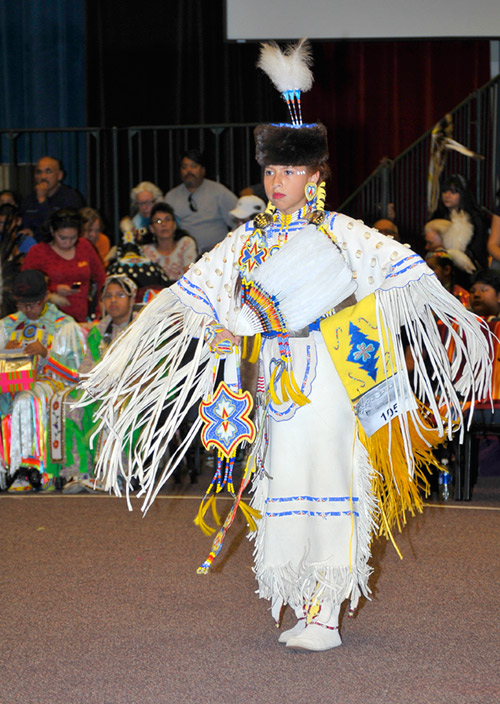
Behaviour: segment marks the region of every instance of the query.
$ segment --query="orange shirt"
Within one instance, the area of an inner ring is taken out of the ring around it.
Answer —
[[[110,242],[108,237],[104,233],[99,233],[96,241],[94,245],[104,265],[105,262],[105,258],[110,250]]]

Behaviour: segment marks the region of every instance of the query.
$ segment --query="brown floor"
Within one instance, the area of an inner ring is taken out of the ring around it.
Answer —
[[[343,647],[324,653],[301,654],[280,645],[266,602],[256,599],[251,550],[241,518],[235,523],[218,562],[207,576],[198,576],[195,570],[207,555],[211,543],[193,524],[201,485],[171,485],[143,519],[138,509],[129,513],[123,500],[102,495],[0,495],[3,536],[0,582],[3,606],[0,624],[0,704],[237,704],[241,703],[374,704],[490,704],[499,701],[500,677],[499,581],[500,553],[500,477],[487,477],[477,483],[472,503],[431,504],[422,515],[411,521],[397,541],[405,559],[401,561],[390,544],[377,542],[374,548],[373,600],[363,604],[355,619],[342,621]],[[292,624],[291,613],[285,613],[285,627]]]

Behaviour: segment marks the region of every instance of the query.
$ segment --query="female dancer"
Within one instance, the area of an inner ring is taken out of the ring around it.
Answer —
[[[297,614],[297,624],[278,638],[289,648],[324,651],[342,644],[338,629],[339,609],[346,598],[354,609],[361,594],[368,595],[370,544],[374,532],[390,535],[390,523],[402,524],[406,510],[420,509],[421,467],[432,461],[431,449],[461,420],[461,399],[473,386],[484,394],[489,368],[489,348],[476,320],[443,288],[421,258],[406,247],[341,214],[325,212],[322,180],[328,171],[327,131],[322,124],[302,125],[295,104],[291,124],[261,125],[255,131],[257,161],[264,169],[264,184],[269,203],[266,212],[240,227],[194,265],[174,286],[160,294],[128,330],[85,384],[88,395],[102,400],[100,419],[114,429],[100,456],[102,474],[109,487],[117,485],[122,447],[140,424],[145,427],[132,458],[135,463],[134,476],[141,482],[147,507],[176,467],[192,436],[188,437],[156,483],[158,463],[177,426],[195,402],[212,397],[219,356],[225,355],[224,376],[229,388],[239,388],[241,376],[240,353],[242,337],[261,333],[254,341],[252,353],[257,432],[247,467],[256,466],[252,506],[258,517],[255,536],[255,568],[259,596],[270,600],[273,617],[278,621],[282,607],[288,603]],[[471,362],[461,339],[454,334],[458,367],[451,367],[433,315],[437,314],[451,331],[454,323],[462,329],[465,341],[475,346]],[[411,386],[404,360],[407,344],[415,361],[415,388]],[[185,352],[196,339],[194,356],[187,362]],[[287,53],[288,57],[304,51],[302,44]],[[428,377],[429,363],[435,374],[434,387]],[[201,419],[193,425],[193,436],[203,424]]]

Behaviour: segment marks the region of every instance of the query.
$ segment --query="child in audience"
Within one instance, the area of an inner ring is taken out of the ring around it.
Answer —
[[[470,295],[470,309],[477,315],[482,317],[488,322],[500,321],[500,274],[489,270],[478,272],[473,278],[469,293]]]
[[[63,493],[75,493],[100,488],[100,484],[91,478],[95,454],[103,440],[100,436],[95,440],[94,448],[90,448],[90,439],[95,429],[92,416],[96,408],[95,404],[77,409],[71,408],[72,404],[81,395],[81,391],[73,389],[64,393],[60,400],[61,423],[59,425],[64,436],[58,440],[53,433],[51,452],[54,460],[59,460],[64,466],[62,474],[69,480],[63,489]],[[105,317],[90,330],[87,340],[87,352],[79,370],[80,374],[88,373],[103,357],[108,347],[126,328],[137,315],[133,310],[137,288],[134,282],[125,275],[112,275],[107,278],[103,288],[102,301]],[[65,452],[62,457],[59,449],[64,445]]]
[[[14,281],[13,294],[19,311],[0,320],[0,349],[10,355],[17,351],[20,356],[25,355],[27,364],[32,360],[35,383],[32,388],[0,394],[2,463],[13,478],[19,468],[28,470],[31,481],[19,473],[9,490],[29,491],[35,486],[50,485],[50,471],[47,467],[47,445],[49,421],[49,405],[54,393],[77,381],[77,369],[84,356],[84,339],[80,326],[70,317],[48,302],[47,284],[43,273],[35,270],[26,270],[19,273]]]
[[[464,288],[455,282],[455,270],[451,256],[445,248],[438,248],[427,253],[425,260],[428,266],[432,269],[443,286],[453,295],[458,298],[465,307],[469,309],[469,292]]]

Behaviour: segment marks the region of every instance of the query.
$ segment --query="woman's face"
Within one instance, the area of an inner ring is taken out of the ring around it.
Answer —
[[[452,185],[442,192],[441,198],[444,206],[451,210],[458,209],[460,202],[460,194]]]
[[[151,210],[155,202],[154,195],[151,191],[140,191],[136,196],[136,201],[139,213],[145,218],[149,218]]]
[[[129,317],[131,302],[132,302],[131,297],[127,295],[122,287],[118,283],[111,282],[107,287],[103,299],[105,312],[112,317],[113,321],[117,323],[125,322]]]
[[[83,226],[82,231],[82,235],[88,240],[95,245],[99,234],[101,230],[101,222],[97,219],[91,222],[86,222]]]
[[[150,229],[158,241],[165,240],[171,240],[174,236],[176,228],[176,223],[174,217],[169,213],[160,211],[155,214],[150,223]]]
[[[306,166],[292,166],[270,165],[265,167],[264,172],[264,186],[267,198],[284,214],[292,214],[306,204],[306,198],[304,190],[305,186],[308,181],[313,181],[317,183],[319,179],[319,171],[313,172]]]
[[[78,239],[78,229],[73,227],[64,227],[53,232],[53,240],[59,250],[64,251],[69,251],[73,249]]]

